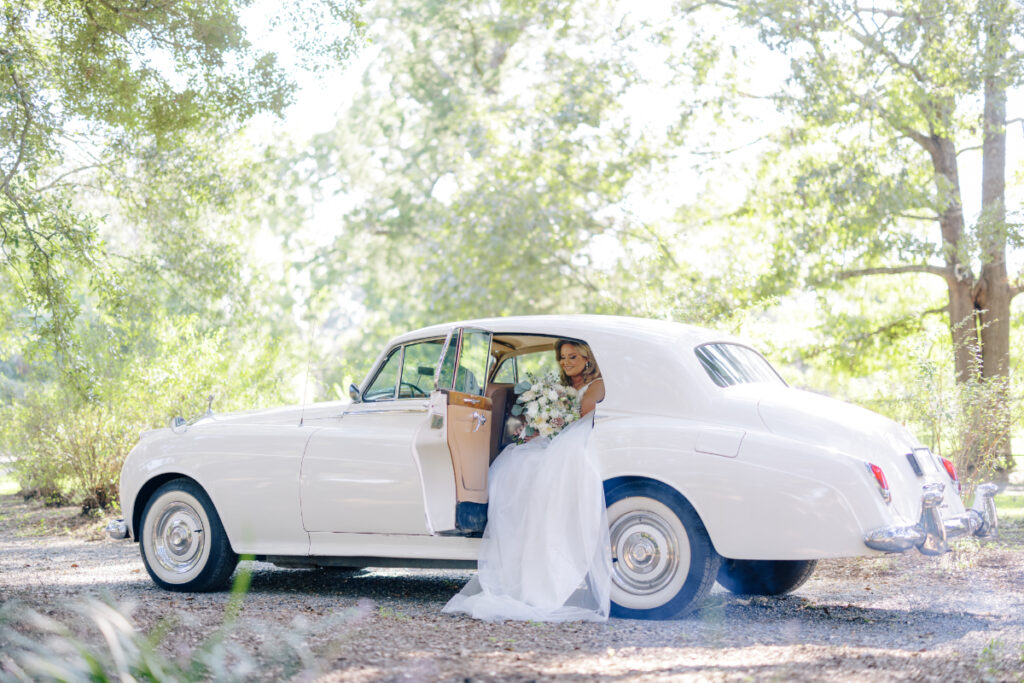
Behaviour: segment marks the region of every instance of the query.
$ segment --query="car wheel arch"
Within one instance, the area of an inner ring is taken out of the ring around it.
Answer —
[[[604,492],[606,496],[612,491],[620,486],[629,484],[650,483],[677,497],[694,511],[703,525],[716,552],[718,552],[713,535],[710,530],[700,509],[690,498],[673,486],[663,481],[652,477],[639,475],[620,475],[604,481]]]
[[[149,501],[157,490],[168,482],[180,479],[191,482],[200,488],[210,499],[212,504],[213,498],[205,487],[193,477],[177,472],[165,472],[151,478],[142,486],[136,496],[132,510],[132,537],[134,542],[138,543],[140,539],[139,530],[143,513]],[[230,534],[227,541],[231,543]]]

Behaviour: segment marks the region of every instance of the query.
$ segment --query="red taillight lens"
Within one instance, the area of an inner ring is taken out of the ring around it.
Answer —
[[[958,494],[961,494],[961,485],[959,481],[954,463],[950,459],[944,458],[940,458],[941,461],[945,469],[953,484],[955,484]]]
[[[880,495],[887,504],[891,501],[891,493],[884,473],[880,467],[872,463],[866,463],[865,464],[868,470],[875,480],[879,488]]]

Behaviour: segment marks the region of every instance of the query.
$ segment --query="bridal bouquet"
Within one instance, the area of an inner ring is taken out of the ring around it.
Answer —
[[[577,399],[578,393],[575,388],[563,385],[555,374],[549,373],[537,381],[531,375],[528,381],[522,381],[514,387],[517,399],[511,410],[511,414],[520,419],[511,428],[518,443],[525,443],[528,438],[537,435],[547,438],[553,437],[572,422],[580,418],[579,405]]]

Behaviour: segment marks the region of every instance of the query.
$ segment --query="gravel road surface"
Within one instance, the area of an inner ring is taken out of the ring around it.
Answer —
[[[389,681],[541,680],[664,681],[673,680],[1024,681],[1024,526],[1006,528],[999,542],[965,542],[938,560],[914,554],[821,562],[813,578],[794,594],[779,598],[737,597],[717,587],[704,609],[677,621],[651,622],[613,619],[606,624],[487,623],[440,614],[441,606],[471,577],[471,571],[379,570],[349,575],[338,571],[281,569],[262,563],[244,563],[252,569],[251,585],[228,637],[234,671],[248,680]],[[156,588],[144,570],[136,544],[106,539],[100,531],[104,522],[76,517],[73,509],[45,509],[11,495],[0,497],[0,602],[59,619],[101,650],[103,639],[75,609],[88,596],[106,597],[123,606],[142,633],[165,627],[159,646],[165,655],[184,661],[223,625],[229,594],[173,594]],[[0,637],[0,677],[18,651],[9,631]],[[22,634],[34,633],[23,619],[13,627]]]

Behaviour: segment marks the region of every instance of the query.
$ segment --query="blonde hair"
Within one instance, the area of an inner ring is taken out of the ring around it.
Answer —
[[[560,339],[555,343],[554,352],[559,369],[560,378],[562,383],[567,386],[572,386],[572,381],[566,374],[562,368],[560,360],[560,353],[563,346],[567,345],[571,345],[575,347],[578,353],[587,359],[587,365],[582,373],[581,373],[585,383],[589,383],[601,377],[601,373],[590,346],[584,342],[567,339]]]

